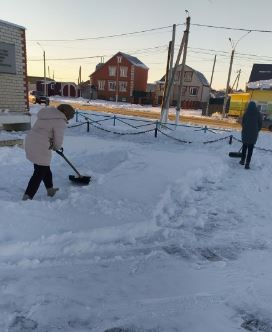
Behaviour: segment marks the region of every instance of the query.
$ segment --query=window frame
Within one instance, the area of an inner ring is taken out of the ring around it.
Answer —
[[[197,96],[198,95],[199,87],[194,86],[190,86],[192,87],[189,87],[189,95],[192,96]],[[195,95],[193,92],[192,94],[192,92],[194,88],[196,91]]]
[[[126,66],[120,66],[120,77],[128,77],[128,67]],[[124,76],[123,74],[124,72]]]
[[[109,80],[108,83],[108,91],[114,91],[115,93],[116,89],[116,81],[113,81]],[[111,88],[111,85],[114,85],[114,88]]]
[[[116,72],[117,68],[116,66],[109,66],[108,68],[108,72],[110,77],[115,77],[116,76]]]
[[[119,92],[127,92],[128,82],[126,81],[119,81]]]
[[[98,87],[98,91],[104,91],[105,89],[105,82],[107,81],[103,80],[99,80],[97,81]]]
[[[193,77],[193,72],[191,71],[185,71],[184,74],[184,81],[187,82],[191,82]],[[189,78],[187,77],[190,73],[190,77]]]

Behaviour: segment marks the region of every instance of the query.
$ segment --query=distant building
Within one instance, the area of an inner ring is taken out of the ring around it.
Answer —
[[[55,96],[53,95],[68,97],[77,97],[79,96],[79,92],[78,87],[74,82],[61,82],[50,79],[46,80],[46,92],[47,96]],[[44,90],[44,79],[36,81],[36,90],[39,91],[43,92]]]
[[[253,82],[261,81],[266,80],[271,80],[272,78],[272,64],[253,64],[253,65],[249,79],[248,83]]]
[[[186,65],[185,65],[183,86],[181,100],[182,104],[182,108],[191,109],[205,109],[208,101],[210,97],[210,86],[207,80],[204,75],[200,72]],[[170,98],[170,105],[175,106],[177,105],[177,103],[179,92],[179,84],[182,66],[183,65],[179,65],[175,76],[173,89]],[[165,76],[161,80],[156,82],[156,97],[155,104],[161,104],[164,92]]]
[[[28,87],[28,91],[35,90],[36,90],[37,87],[36,86],[37,81],[45,80],[44,79],[44,77],[38,76],[29,76],[27,77]],[[50,78],[46,78],[47,81],[51,81],[51,79]]]
[[[90,85],[96,87],[97,93],[97,97],[101,99],[116,101],[115,100],[126,102],[140,102],[142,98],[146,98],[146,93],[148,73],[149,68],[137,58],[121,52],[119,52],[106,62],[98,65],[95,72],[90,75]]]
[[[28,111],[29,108],[28,99],[27,74],[26,51],[25,28],[12,23],[0,20],[0,110],[7,110],[17,112],[23,112]]]

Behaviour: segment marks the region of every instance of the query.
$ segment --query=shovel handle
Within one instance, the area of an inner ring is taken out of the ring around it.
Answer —
[[[56,150],[56,153],[60,155],[70,166],[76,173],[79,177],[83,177],[82,176],[78,171],[73,165],[66,157],[63,153],[63,148],[62,148],[58,150]]]

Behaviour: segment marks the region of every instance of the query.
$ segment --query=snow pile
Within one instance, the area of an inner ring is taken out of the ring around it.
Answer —
[[[0,203],[1,214],[0,225],[0,281],[1,287],[0,308],[0,331],[147,332],[161,332],[182,331],[189,332],[218,331],[227,332],[241,330],[272,331],[271,253],[272,249],[271,235],[272,230],[270,200],[272,193],[270,177],[272,169],[270,152],[254,150],[251,169],[246,171],[236,160],[228,158],[228,151],[239,151],[240,143],[229,146],[226,139],[212,144],[202,144],[206,141],[218,139],[230,134],[222,131],[210,132],[182,126],[174,131],[164,129],[170,136],[195,142],[191,144],[182,144],[160,134],[155,138],[153,132],[140,135],[118,136],[91,126],[89,134],[84,126],[67,129],[63,151],[82,173],[94,177],[89,186],[79,187],[69,182],[68,175],[74,173],[58,155],[53,157],[52,167],[55,184],[61,188],[55,198],[48,198],[42,185],[33,201],[21,202],[21,197],[32,172],[32,165],[25,159],[24,150],[17,148],[0,148],[1,178]],[[271,133],[261,133],[257,145],[268,149],[272,148]],[[100,125],[107,130],[126,131],[126,124],[105,122]],[[240,132],[231,132],[239,139]]]

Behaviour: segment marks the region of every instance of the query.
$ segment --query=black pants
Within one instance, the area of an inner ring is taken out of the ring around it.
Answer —
[[[43,181],[46,188],[46,189],[51,188],[53,187],[52,174],[50,167],[51,166],[43,166],[35,164],[34,165],[34,172],[29,182],[26,190],[25,193],[26,194],[32,199],[36,193],[39,187],[41,182]]]
[[[252,155],[254,146],[254,144],[243,144],[242,149],[242,154],[241,161],[245,162],[246,160],[246,165],[249,165],[251,160]]]

